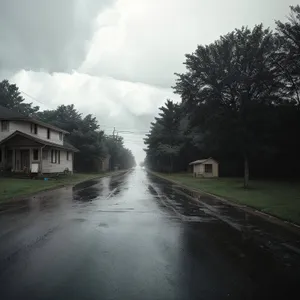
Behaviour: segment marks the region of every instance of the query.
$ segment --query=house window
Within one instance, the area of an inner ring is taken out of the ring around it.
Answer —
[[[48,150],[43,150],[42,157],[43,160],[48,160]]]
[[[63,139],[63,135],[60,131],[59,133],[59,140],[62,141]]]
[[[71,160],[71,154],[68,150],[67,155],[67,159],[68,161]]]
[[[50,139],[50,129],[47,129],[47,139]]]
[[[4,131],[9,131],[9,121],[2,120],[1,123],[1,129],[2,133]]]
[[[205,173],[212,173],[212,164],[205,164]]]
[[[60,164],[60,151],[58,150],[51,150],[51,163],[56,163]]]
[[[33,149],[33,160],[35,161],[39,160],[39,150],[37,149]]]
[[[31,123],[31,133],[33,134],[37,134],[38,132],[38,128],[37,124],[35,124]]]
[[[55,158],[55,150],[51,150],[51,163],[56,163]]]

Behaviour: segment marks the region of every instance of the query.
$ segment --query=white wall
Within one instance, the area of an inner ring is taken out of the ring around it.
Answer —
[[[218,166],[218,162],[212,159],[208,159],[208,160],[204,162],[204,164],[199,164],[193,165],[193,173],[196,173],[197,175],[201,175],[205,177],[218,177],[219,175]],[[213,164],[212,165],[212,173],[205,173],[205,164]]]
[[[194,164],[194,168],[193,172],[199,174],[203,174],[204,172],[204,165],[202,164],[196,164],[195,166]]]
[[[70,170],[68,171],[73,171],[73,157],[72,159],[73,153],[71,152],[69,152],[69,160],[67,160],[67,151],[63,150],[60,150],[60,164],[56,163],[51,163],[51,150],[49,150],[48,153],[47,159],[43,159],[42,168],[43,173],[57,173],[62,172],[67,168]]]
[[[4,139],[15,131],[17,130],[46,141],[55,143],[61,145],[63,145],[63,140],[59,140],[59,132],[50,129],[50,139],[47,139],[47,128],[37,125],[38,127],[38,131],[37,135],[31,133],[31,124],[30,122],[20,121],[9,121],[9,131],[2,132],[0,127],[0,140]]]

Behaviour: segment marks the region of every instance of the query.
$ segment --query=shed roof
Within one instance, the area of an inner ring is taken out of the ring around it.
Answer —
[[[210,157],[210,158],[203,159],[194,161],[188,164],[191,165],[202,164],[209,160],[213,160],[214,162],[219,163],[217,161]]]
[[[44,127],[52,129],[59,132],[68,133],[68,132],[62,129],[47,123],[46,123],[34,118],[26,116],[14,110],[6,108],[6,107],[0,105],[0,120],[8,120],[21,121],[25,121],[33,123]]]

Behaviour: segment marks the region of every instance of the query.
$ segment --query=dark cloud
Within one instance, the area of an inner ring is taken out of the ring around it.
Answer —
[[[102,129],[111,134],[115,128],[122,135],[127,146],[134,151],[135,156],[141,161],[145,155],[143,139],[150,126],[150,122],[154,121],[154,117],[158,112],[158,107],[162,106],[167,98],[171,98],[178,101],[179,97],[173,94],[171,89],[163,89],[139,83],[134,83],[122,81],[107,77],[95,77],[75,72],[71,74],[61,73],[56,73],[50,74],[42,72],[36,72],[20,71],[9,79],[18,85],[22,91],[26,92],[24,96],[28,102],[32,102],[44,109],[52,109],[61,104],[74,104],[78,110],[84,114],[92,114],[96,116]]]
[[[98,20],[98,30],[94,36],[86,59],[79,71],[96,76],[110,76],[116,79],[134,82],[140,82],[165,88],[174,85],[175,79],[174,72],[183,72],[186,67],[182,64],[185,59],[184,54],[194,52],[198,44],[208,44],[219,38],[220,36],[245,25],[250,26],[262,22],[267,26],[274,26],[274,19],[282,19],[289,13],[289,5],[296,5],[300,0],[271,0],[225,0],[210,1],[206,0],[118,0],[114,6],[100,13]]]
[[[46,1],[42,0],[0,0],[0,37],[1,41],[0,54],[0,70],[17,70],[21,69],[42,70],[49,72],[60,71],[69,71],[77,68],[84,59],[87,48],[87,43],[92,36],[94,29],[94,21],[100,11],[114,1],[110,0],[52,0]]]

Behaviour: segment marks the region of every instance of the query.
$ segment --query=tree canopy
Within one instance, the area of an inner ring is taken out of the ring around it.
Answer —
[[[107,157],[110,157],[110,169],[117,167],[125,169],[135,166],[135,160],[131,151],[124,147],[123,139],[121,137],[109,136],[104,133],[104,131],[100,130],[100,126],[96,117],[90,114],[84,116],[77,110],[73,104],[69,105],[59,105],[56,109],[52,110],[39,111],[39,107],[33,107],[32,103],[24,103],[25,99],[21,96],[17,86],[5,80],[0,83],[0,105],[17,111],[25,115],[33,116],[47,123],[58,127],[68,132],[65,139],[80,151],[75,153],[74,164],[74,169],[77,171],[91,172],[89,171],[98,171],[101,161]]]
[[[244,27],[235,30],[208,45],[199,45],[193,54],[187,54],[185,62],[186,72],[177,75],[174,91],[181,96],[181,102],[173,105],[168,99],[159,116],[151,125],[150,132],[145,139],[148,167],[161,171],[185,171],[190,161],[212,156],[220,161],[221,174],[226,175],[237,176],[244,172],[245,186],[248,186],[249,172],[254,176],[285,175],[296,175],[299,164],[298,155],[300,148],[295,141],[300,134],[299,117],[298,85],[299,81],[300,9],[298,5],[297,7],[291,7],[291,15],[286,23],[276,22],[277,29],[275,34],[261,24],[250,28]],[[292,166],[278,165],[277,161],[281,160],[284,155],[295,161]],[[170,161],[176,157],[176,165],[172,166]]]
[[[18,87],[14,84],[10,84],[8,80],[3,80],[0,84],[0,105],[7,108],[14,110],[27,116],[31,116],[39,110],[39,106],[33,106],[32,103],[24,103],[25,99],[22,96],[20,92]]]

